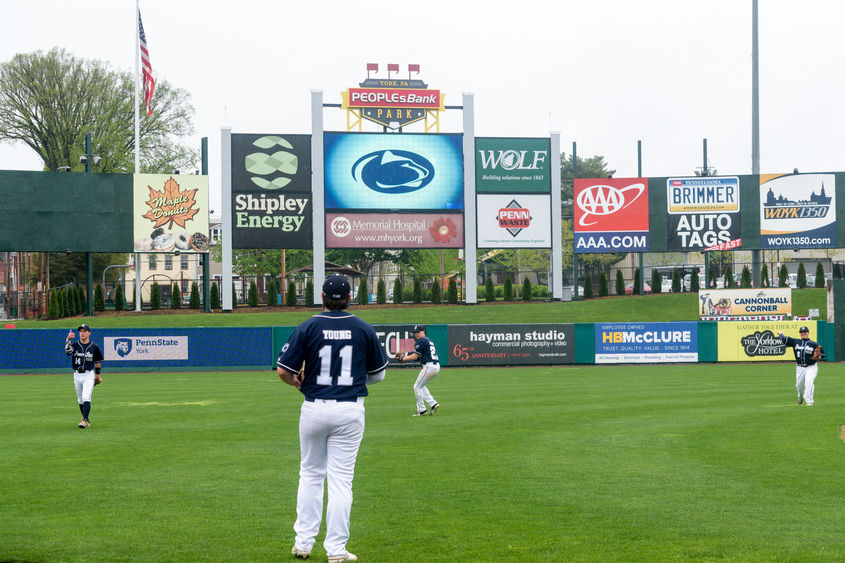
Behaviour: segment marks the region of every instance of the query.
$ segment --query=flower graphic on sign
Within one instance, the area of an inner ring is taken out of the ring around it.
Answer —
[[[457,228],[455,224],[451,219],[440,217],[428,229],[432,237],[436,242],[445,244],[449,243],[451,239],[457,237]]]
[[[190,220],[200,211],[196,206],[195,196],[198,189],[189,189],[181,191],[178,183],[171,177],[165,183],[161,191],[155,190],[152,186],[148,186],[149,190],[149,200],[145,203],[150,207],[149,211],[142,216],[154,223],[154,227],[160,227],[166,225],[171,229],[174,223],[184,228],[186,221]]]

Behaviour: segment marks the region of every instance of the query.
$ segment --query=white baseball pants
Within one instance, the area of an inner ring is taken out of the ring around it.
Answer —
[[[74,372],[74,384],[78,398],[78,402],[81,406],[85,402],[91,402],[92,396],[92,392],[94,387],[95,375],[95,371],[90,371],[83,373]]]
[[[350,515],[353,498],[352,485],[357,454],[365,429],[365,413],[363,397],[359,397],[358,402],[340,402],[317,399],[313,402],[306,401],[302,404],[299,429],[300,433],[301,464],[297,503],[297,518],[294,526],[296,547],[304,551],[311,551],[320,528],[323,508],[324,481],[328,481],[328,501],[326,513],[326,533],[324,544],[327,555],[344,554],[349,537]]]
[[[814,404],[813,396],[814,394],[814,382],[818,373],[818,365],[814,364],[806,367],[796,366],[796,386],[798,397],[804,399],[805,404],[810,405]]]
[[[440,370],[440,364],[428,363],[423,365],[421,370],[414,384],[414,391],[416,399],[417,408],[417,412],[422,412],[426,411],[426,402],[430,407],[438,403],[429,391],[426,386],[428,382],[436,376]]]

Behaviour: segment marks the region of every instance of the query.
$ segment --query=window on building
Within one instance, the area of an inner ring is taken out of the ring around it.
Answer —
[[[188,260],[189,256],[186,254],[182,254],[180,258],[181,260],[181,270],[187,270],[188,268]]]
[[[165,270],[172,270],[173,268],[173,256],[171,255],[166,255],[165,258]]]
[[[156,270],[157,268],[157,259],[156,255],[152,254],[151,254],[149,255],[148,256],[148,265],[150,270]]]

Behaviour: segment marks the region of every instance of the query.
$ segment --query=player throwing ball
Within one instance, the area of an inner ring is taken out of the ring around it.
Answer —
[[[103,354],[97,345],[90,340],[91,330],[87,324],[83,324],[78,327],[79,339],[74,341],[75,335],[72,329],[68,332],[65,344],[65,352],[68,356],[72,356],[72,366],[74,374],[74,383],[77,395],[79,407],[83,418],[78,424],[79,428],[85,429],[91,426],[89,420],[93,387],[102,381],[100,376]]]
[[[388,360],[373,328],[347,311],[350,300],[350,284],[343,275],[333,274],[326,279],[322,288],[324,311],[303,322],[293,332],[278,356],[277,371],[282,380],[300,390],[304,397],[301,409],[299,426],[301,459],[293,556],[304,559],[309,557],[322,522],[324,481],[328,481],[328,497],[326,513],[326,533],[323,545],[331,563],[357,560],[356,556],[346,550],[349,534],[353,479],[356,460],[365,425],[364,399],[368,392],[367,385],[383,381]],[[305,365],[302,375],[299,370]]]
[[[814,404],[814,382],[818,373],[817,361],[826,357],[823,348],[817,343],[809,339],[809,329],[806,325],[799,329],[800,340],[785,336],[782,332],[778,332],[782,342],[787,346],[793,348],[796,361],[796,386],[798,397],[798,404],[806,403],[809,407]]]
[[[439,404],[434,398],[427,387],[427,383],[439,373],[440,367],[438,356],[434,345],[426,336],[425,327],[417,324],[413,329],[415,343],[413,352],[396,354],[399,362],[419,360],[422,366],[421,370],[414,384],[414,391],[416,399],[417,411],[413,416],[433,415],[439,409]],[[426,402],[430,408],[426,411]]]

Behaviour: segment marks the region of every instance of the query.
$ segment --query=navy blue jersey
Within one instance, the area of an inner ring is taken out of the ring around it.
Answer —
[[[426,337],[422,337],[415,341],[414,348],[414,352],[419,354],[419,360],[421,364],[432,363],[440,363],[433,343]]]
[[[305,361],[305,379],[299,389],[308,399],[331,399],[348,401],[368,394],[366,384],[368,375],[384,370],[388,363],[384,350],[372,327],[347,311],[328,311],[316,315],[300,324],[291,335],[279,354],[277,365],[283,369],[296,373]]]
[[[97,345],[90,341],[86,344],[76,341],[67,340],[65,346],[65,351],[67,355],[72,356],[72,366],[74,371],[78,373],[83,373],[94,370],[95,364],[103,361],[103,354]]]
[[[816,348],[819,347],[818,343],[810,340],[797,339],[783,335],[781,338],[785,345],[793,348],[797,365],[804,367],[818,363],[811,358]],[[822,349],[820,358],[824,358],[825,355]]]

